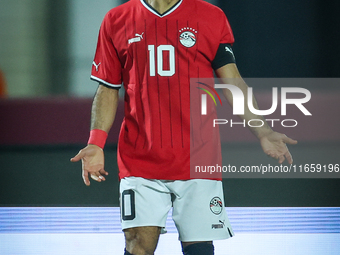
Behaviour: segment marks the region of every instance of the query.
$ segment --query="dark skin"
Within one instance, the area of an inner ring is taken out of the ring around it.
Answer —
[[[274,132],[264,120],[262,116],[253,115],[245,106],[245,114],[241,118],[246,120],[255,119],[262,119],[266,125],[260,128],[251,128],[252,132],[259,140],[265,154],[277,160],[280,164],[287,160],[291,165],[293,160],[286,144],[295,144],[298,142],[280,133]],[[98,89],[93,102],[91,120],[91,129],[101,129],[108,133],[113,123],[116,114],[118,103],[118,90],[112,89],[99,85]],[[160,233],[161,227],[149,226],[147,227],[140,227],[125,229],[124,232],[126,243],[126,248],[129,253],[136,255],[152,255],[156,249]],[[98,182],[105,181],[105,176],[109,174],[104,170],[104,154],[102,149],[95,145],[89,144],[70,160],[73,162],[82,161],[82,175],[85,185],[90,186],[89,176],[94,180]],[[216,75],[225,83],[233,84],[228,79],[235,80],[236,77],[238,81],[235,85],[239,87],[247,98],[247,86],[243,81],[235,64],[229,64],[215,70]],[[165,12],[178,2],[178,0],[147,0],[148,3],[161,14]],[[232,104],[232,96],[226,88],[223,92],[230,104]],[[187,246],[199,242],[181,242],[183,248]],[[254,107],[258,108],[254,97],[253,102]],[[209,239],[207,242],[212,243]]]

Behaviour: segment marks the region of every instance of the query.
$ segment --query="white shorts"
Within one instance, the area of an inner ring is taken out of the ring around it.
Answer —
[[[197,179],[178,181],[150,180],[138,177],[128,177],[121,180],[120,187],[120,198],[122,229],[146,226],[154,226],[165,227],[167,216],[170,209],[173,205],[173,211],[172,216],[179,233],[179,240],[184,242],[203,241],[226,239],[234,235],[225,209],[223,194],[222,181]]]

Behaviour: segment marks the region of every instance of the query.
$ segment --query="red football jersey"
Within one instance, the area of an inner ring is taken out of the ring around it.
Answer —
[[[92,69],[91,78],[108,86],[119,88],[123,83],[125,90],[125,117],[121,128],[118,145],[118,162],[120,178],[134,176],[152,179],[177,180],[190,179],[190,78],[214,78],[211,64],[221,43],[233,43],[234,39],[230,26],[224,13],[219,8],[201,0],[181,0],[165,13],[161,15],[143,0],[131,0],[111,10],[106,14],[100,29],[97,48]],[[220,158],[220,148],[217,148],[216,156]]]

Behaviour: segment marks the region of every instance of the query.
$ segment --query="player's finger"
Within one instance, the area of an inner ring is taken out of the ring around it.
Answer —
[[[87,187],[88,185],[89,187],[90,183],[88,176],[88,172],[85,170],[83,170],[82,173],[82,177],[84,182]]]
[[[286,136],[283,138],[283,141],[284,143],[293,145],[298,143],[297,140],[292,139]]]
[[[96,181],[100,181],[100,179],[97,175],[93,174],[90,175],[91,179],[92,179]]]
[[[81,160],[85,155],[85,154],[81,149],[77,155],[70,159],[71,162],[76,162]]]
[[[272,152],[267,152],[267,154],[268,156],[273,158],[276,159],[277,159],[277,156]]]
[[[293,159],[292,156],[288,150],[285,155],[285,157],[290,165],[291,164],[293,163]]]
[[[92,179],[98,182],[105,181],[105,178],[101,175],[92,174],[90,175]]]
[[[278,163],[281,164],[284,162],[285,158],[283,155],[280,155],[278,158]]]
[[[110,174],[103,169],[102,169],[98,172],[100,172],[100,174],[104,175],[108,176],[106,175]]]
[[[100,180],[96,180],[99,182],[104,181],[106,180],[104,176],[103,176],[99,173],[95,176]]]
[[[104,170],[104,166],[103,164],[99,164],[91,165],[89,163],[82,161],[82,165],[84,169],[88,172],[97,176],[103,175],[107,175],[108,173]]]

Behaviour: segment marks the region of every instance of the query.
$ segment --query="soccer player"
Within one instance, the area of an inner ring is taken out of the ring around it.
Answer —
[[[118,145],[118,162],[120,182],[120,201],[122,226],[125,236],[126,244],[125,255],[133,254],[137,255],[154,254],[161,231],[165,226],[168,211],[173,207],[173,218],[177,227],[184,254],[207,255],[214,254],[213,240],[230,238],[234,235],[224,208],[222,185],[220,180],[190,179],[190,156],[196,156],[194,152],[190,155],[190,78],[213,78],[215,72],[217,76],[227,83],[232,79],[238,79],[237,86],[247,95],[247,85],[243,82],[236,66],[231,47],[234,42],[234,38],[225,14],[218,8],[201,0],[131,0],[109,11],[106,15],[100,29],[97,48],[92,68],[91,78],[99,84],[92,106],[91,129],[88,145],[77,154],[71,161],[82,161],[82,176],[85,184],[90,185],[89,177],[98,182],[105,181],[104,159],[103,148],[116,114],[118,102],[118,90],[124,83],[125,93],[124,120],[121,127]],[[275,132],[266,124],[260,128],[252,128],[252,132],[258,137],[265,153],[282,163],[285,159],[292,164],[292,158],[285,143],[296,144],[294,140]],[[246,110],[242,118],[246,120],[263,118]],[[232,103],[232,98],[229,90],[224,90],[225,97]],[[204,148],[204,143],[195,148]]]

